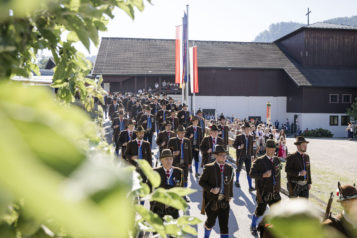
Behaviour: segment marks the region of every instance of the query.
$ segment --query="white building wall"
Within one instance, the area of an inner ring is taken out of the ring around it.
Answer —
[[[341,126],[341,116],[345,116],[347,114],[326,113],[302,113],[301,116],[301,129],[303,132],[306,128],[311,129],[321,128],[330,130],[334,135],[334,137],[345,137],[347,136],[347,132],[345,130],[347,126]],[[330,116],[333,115],[339,116],[338,126],[330,126]]]
[[[232,116],[237,117],[242,119],[251,116],[261,116],[262,121],[266,121],[266,106],[267,102],[271,102],[271,109],[272,123],[277,119],[281,123],[286,121],[287,115],[286,109],[287,99],[286,97],[260,97],[256,96],[252,97],[238,96],[196,96],[195,105],[195,110],[200,109],[216,109],[216,114],[220,114],[222,113],[226,116]]]

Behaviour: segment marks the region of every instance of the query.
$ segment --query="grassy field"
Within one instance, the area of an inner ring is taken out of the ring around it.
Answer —
[[[318,166],[311,165],[312,181],[312,187],[310,193],[310,200],[316,205],[323,211],[325,212],[326,207],[331,191],[334,195],[334,199],[332,205],[331,211],[336,215],[338,213],[342,211],[342,206],[337,202],[336,191],[337,187],[337,183],[339,180],[342,184],[346,184],[350,183],[350,180],[342,175],[334,173],[332,170],[323,169],[316,167]],[[283,166],[281,180],[281,184],[282,188],[287,188],[287,182],[286,175],[284,167],[285,167],[285,163],[283,163]],[[230,147],[229,151],[232,158],[236,159],[235,149],[231,148]]]

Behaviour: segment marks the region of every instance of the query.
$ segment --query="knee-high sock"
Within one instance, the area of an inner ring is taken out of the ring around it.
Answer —
[[[229,235],[227,234],[221,234],[221,236],[219,237],[224,238],[229,238]]]
[[[256,225],[258,218],[259,220],[259,217],[255,215],[253,215],[252,220],[251,227],[256,227],[257,223]]]
[[[239,180],[240,172],[236,172],[236,182],[240,183],[239,182]]]
[[[208,230],[205,226],[204,238],[209,238],[210,236],[211,230]]]
[[[248,174],[247,177],[249,188],[252,188],[252,180],[250,176]]]
[[[188,185],[186,181],[184,184],[184,187],[187,187]]]
[[[199,161],[195,161],[195,167],[196,175],[198,173],[199,167]]]

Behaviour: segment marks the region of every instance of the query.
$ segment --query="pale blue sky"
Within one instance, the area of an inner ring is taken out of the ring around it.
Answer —
[[[270,24],[285,21],[290,21],[306,23],[307,19],[305,16],[308,6],[312,12],[310,16],[310,23],[317,22],[332,18],[357,15],[357,0],[245,0],[152,0],[152,6],[145,1],[145,8],[143,12],[136,11],[134,21],[122,11],[117,9],[115,12],[115,18],[109,22],[108,31],[100,34],[100,36],[111,37],[123,37],[156,38],[173,39],[175,36],[175,26],[181,24],[183,12],[189,3],[189,39],[194,40],[242,41],[253,41],[258,34],[268,28]],[[91,49],[90,55],[97,54],[98,49],[94,45]],[[88,51],[82,46],[78,46],[78,49],[87,55],[89,55]]]

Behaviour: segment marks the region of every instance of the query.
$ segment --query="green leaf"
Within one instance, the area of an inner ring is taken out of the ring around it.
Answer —
[[[79,40],[79,39],[76,33],[72,31],[68,33],[67,37],[67,41],[74,42],[78,42]]]
[[[185,216],[180,216],[177,220],[178,225],[196,225],[201,223],[202,222],[201,220],[197,218],[192,216],[188,216],[184,215]]]
[[[176,225],[178,224],[165,224],[165,230],[167,234],[172,235],[179,235],[181,234],[181,230],[179,226]]]
[[[137,161],[140,167],[149,180],[151,184],[154,188],[158,187],[160,185],[161,181],[160,175],[152,169],[152,168],[146,160],[139,160]]]
[[[155,190],[152,195],[151,198],[152,201],[156,201],[162,203],[180,210],[183,210],[187,208],[187,204],[185,200],[180,196],[175,193],[169,192],[168,190],[161,188],[159,188]]]
[[[163,223],[161,219],[157,214],[152,212],[148,210],[143,206],[139,205],[135,205],[136,210],[144,220],[152,226],[157,232],[161,237],[166,237],[165,226],[164,228]]]
[[[177,187],[175,187],[170,189],[167,191],[174,193],[175,193],[180,196],[186,196],[190,194],[195,193],[197,190],[189,188]]]
[[[191,234],[195,236],[197,236],[197,232],[196,229],[195,229],[192,227],[188,225],[186,225],[182,227],[182,231],[186,233]]]

